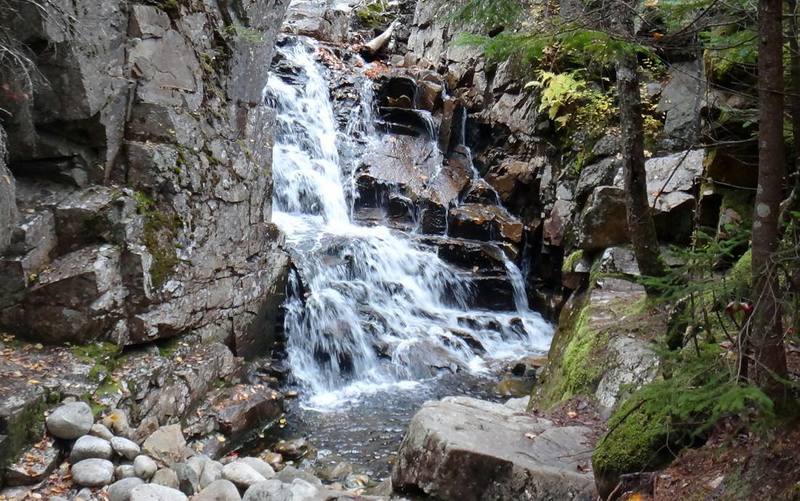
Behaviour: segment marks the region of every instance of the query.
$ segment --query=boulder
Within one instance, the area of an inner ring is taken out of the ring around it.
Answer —
[[[262,385],[236,385],[223,393],[213,406],[216,412],[216,418],[220,431],[225,434],[228,439],[236,441],[265,423],[277,418],[283,413],[283,399],[281,394]]]
[[[655,208],[653,216],[657,231],[661,239],[676,242],[689,242],[693,227],[693,212],[696,206],[695,194],[704,170],[706,155],[705,150],[689,150],[662,157],[648,159],[646,163],[648,199],[651,207]]]
[[[57,447],[51,437],[45,437],[22,453],[18,460],[5,467],[3,479],[6,486],[18,486],[35,484],[45,479],[60,463],[63,456],[61,449]]]
[[[560,247],[564,244],[568,226],[575,204],[571,201],[559,199],[554,204],[547,218],[544,222],[542,227],[543,231],[543,239],[545,243],[555,247]]]
[[[347,41],[349,25],[350,10],[336,2],[329,0],[318,1],[298,0],[291,3],[284,26],[285,30],[295,34],[308,36],[323,42],[342,43]]]
[[[104,459],[90,458],[92,459],[85,459],[72,465],[71,470],[72,478],[76,485],[88,487],[100,487],[110,484],[114,478],[115,469],[113,463]]]
[[[82,343],[90,342],[112,330],[116,322],[123,314],[122,308],[126,294],[120,272],[121,249],[111,245],[98,245],[84,248],[68,254],[58,259],[38,276],[38,280],[26,293],[22,302],[4,311],[2,321],[15,329],[24,330],[42,340],[53,343],[73,342]]]
[[[448,211],[448,235],[456,237],[486,241],[504,241],[519,245],[522,241],[524,228],[521,222],[500,206],[489,206],[474,204],[465,204]]]
[[[505,406],[465,397],[449,397],[443,400],[426,402],[413,418],[400,448],[392,474],[392,486],[399,491],[421,491],[430,496],[445,499],[485,500],[528,499],[576,499],[591,500],[595,497],[593,476],[589,471],[591,449],[589,429],[584,427],[559,427],[544,419],[517,413]]]
[[[144,441],[142,448],[144,453],[151,457],[168,465],[183,461],[187,452],[185,439],[183,435],[179,424],[175,424],[161,427],[157,430]]]
[[[636,304],[643,304],[647,296],[643,285],[626,280],[604,276],[593,281],[587,291],[572,295],[563,308],[559,320],[559,326],[551,344],[546,369],[542,378],[542,384],[537,392],[537,407],[546,408],[575,395],[592,395],[601,402],[601,411],[606,412],[630,391],[634,391],[652,379],[658,366],[648,338],[650,332],[666,331],[665,313],[653,309],[638,310]]]
[[[581,249],[588,251],[594,251],[626,243],[629,239],[624,191],[620,188],[612,186],[602,186],[595,189],[588,201],[587,206],[580,216],[578,227],[578,244]]]
[[[668,79],[661,92],[657,108],[659,112],[665,114],[664,135],[664,141],[670,148],[681,147],[686,147],[696,142],[700,130],[701,118],[701,111],[705,103],[705,86],[706,78],[701,60],[687,62],[675,62],[670,65],[668,72]]]
[[[613,274],[621,274],[633,276],[639,276],[640,272],[635,255],[630,248],[622,247],[612,247],[605,250],[600,258],[599,269],[600,273]]]
[[[72,463],[76,463],[85,459],[92,458],[97,458],[109,460],[112,456],[112,446],[108,441],[100,438],[89,435],[85,435],[77,440],[73,446],[69,458]]]
[[[584,166],[581,170],[573,197],[576,202],[581,203],[587,199],[595,189],[601,186],[608,186],[614,184],[615,179],[619,178],[622,167],[622,161],[621,157],[615,156],[610,156],[596,163]]]
[[[23,289],[33,284],[39,273],[49,264],[56,247],[55,221],[51,209],[30,212],[26,210],[20,215],[19,222],[13,229],[5,257],[1,251],[0,254],[0,277],[0,307],[12,304]]]
[[[659,367],[659,358],[655,352],[653,343],[633,336],[621,336],[613,339],[608,343],[610,362],[607,369],[603,373],[595,393],[595,397],[603,410],[607,412],[614,408],[620,400],[633,390],[641,387],[655,378]]]
[[[465,191],[462,197],[462,202],[489,205],[498,205],[500,202],[497,191],[486,181],[482,179],[472,181]]]
[[[108,493],[109,501],[129,501],[133,489],[138,486],[144,484],[144,480],[134,477],[119,479],[108,487]]]
[[[514,213],[524,217],[530,212],[538,211],[540,203],[540,194],[541,174],[547,164],[547,159],[543,157],[536,157],[528,161],[510,159],[502,162],[498,166],[493,166],[485,176],[485,180],[495,189],[503,205]]]
[[[91,408],[84,402],[69,402],[58,407],[48,415],[45,422],[48,430],[54,437],[68,440],[75,439],[87,434],[90,430],[94,422],[94,419]]]
[[[15,227],[18,213],[16,203],[16,184],[13,176],[6,164],[7,153],[6,144],[6,135],[4,129],[0,126],[0,254],[4,253],[11,242],[12,237],[12,233]]]
[[[127,436],[131,434],[131,430],[128,417],[128,414],[124,409],[116,408],[104,415],[102,419],[102,424],[118,435]],[[126,447],[130,448],[130,444]]]

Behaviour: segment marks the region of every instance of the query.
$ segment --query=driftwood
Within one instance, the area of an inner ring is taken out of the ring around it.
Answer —
[[[363,45],[362,53],[373,56],[379,53],[387,46],[391,39],[394,31],[399,21],[393,21],[387,29],[381,34]]]

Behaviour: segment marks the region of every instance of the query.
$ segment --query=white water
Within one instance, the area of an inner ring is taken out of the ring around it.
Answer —
[[[352,111],[346,130],[338,131],[326,81],[320,66],[314,60],[315,44],[301,39],[281,49],[288,60],[303,71],[291,84],[272,74],[266,93],[276,106],[279,124],[274,151],[274,221],[286,233],[288,246],[304,280],[293,274],[285,321],[289,361],[294,375],[310,392],[309,407],[329,408],[387,388],[410,388],[444,370],[485,371],[488,361],[517,357],[547,349],[553,330],[538,314],[528,309],[521,273],[511,261],[505,263],[515,289],[516,312],[511,314],[469,310],[470,284],[467,276],[440,260],[432,250],[417,246],[404,235],[382,226],[361,226],[351,221],[353,154],[340,155],[339,151],[364,150],[358,146],[374,137],[371,84],[365,80],[361,88],[361,104]],[[478,353],[463,338],[470,337],[481,344],[486,352]]]

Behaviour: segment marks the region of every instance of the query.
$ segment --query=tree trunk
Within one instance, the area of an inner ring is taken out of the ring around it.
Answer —
[[[649,203],[647,191],[644,149],[644,132],[637,59],[636,54],[626,52],[617,58],[617,83],[622,133],[622,146],[624,187],[626,194],[627,219],[632,245],[641,273],[646,276],[664,276],[665,268],[661,260],[657,237]],[[624,33],[631,34],[633,30],[633,22],[630,16],[635,7],[623,4],[618,6],[622,18],[620,24]]]
[[[797,14],[797,0],[788,0],[787,4],[789,9],[789,31],[788,42],[790,53],[790,65],[791,85],[789,94],[790,98],[790,108],[793,136],[793,145],[794,155],[792,165],[793,169],[791,175],[794,179],[792,192],[789,197],[783,204],[782,215],[782,220],[789,211],[796,211],[800,206],[800,44],[798,40],[800,33],[798,29]]]
[[[754,308],[749,334],[750,348],[754,356],[751,377],[770,397],[779,401],[783,399],[784,387],[776,377],[785,377],[787,373],[780,305],[780,289],[777,273],[773,265],[773,258],[779,242],[779,215],[783,192],[785,153],[783,139],[784,84],[782,57],[782,0],[759,0],[758,12],[759,24],[758,80],[759,92],[759,171],[752,232],[752,263]]]
[[[796,17],[797,13],[797,0],[788,0],[789,14],[789,32],[788,43],[790,51],[790,63],[791,85],[789,96],[790,96],[790,110],[793,130],[794,168],[796,175],[799,168],[800,170],[800,48],[798,45],[798,25]]]

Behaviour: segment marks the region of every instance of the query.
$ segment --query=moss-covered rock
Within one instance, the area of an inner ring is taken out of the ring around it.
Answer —
[[[547,408],[576,395],[596,396],[604,407],[613,408],[618,397],[627,391],[623,386],[637,388],[653,378],[658,361],[648,347],[649,340],[666,329],[664,316],[641,308],[646,296],[644,288],[638,284],[614,278],[594,276],[591,281],[592,287],[584,293],[573,296],[562,311],[558,329],[552,343],[541,385],[536,390],[531,401],[532,406]]]
[[[604,500],[616,486],[620,476],[625,473],[641,471],[651,471],[665,466],[673,457],[670,453],[669,419],[661,402],[643,399],[637,393],[621,405],[619,409],[613,414],[608,423],[609,431],[598,443],[592,457],[593,467],[597,489]]]

